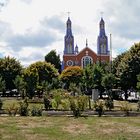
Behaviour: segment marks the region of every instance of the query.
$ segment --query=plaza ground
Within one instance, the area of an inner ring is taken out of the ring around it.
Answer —
[[[3,140],[36,140],[34,139],[41,140],[139,140],[140,138],[140,118],[138,117],[81,117],[76,119],[73,117],[0,117],[0,139]]]

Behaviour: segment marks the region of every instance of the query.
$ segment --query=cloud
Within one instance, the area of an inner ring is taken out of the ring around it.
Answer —
[[[140,22],[139,17],[140,19],[139,11],[140,7],[139,0],[135,0],[135,2],[134,2],[130,0],[126,0],[124,1],[120,0],[114,1],[107,0],[105,1],[104,2],[104,11],[106,16],[107,14],[107,17],[110,23],[110,30],[115,34],[124,38],[133,39],[139,39],[140,33]]]
[[[39,47],[51,45],[52,43],[58,40],[58,37],[53,33],[48,30],[39,30],[39,31],[34,33],[30,32],[28,32],[22,35],[23,34],[19,34],[13,35],[5,40],[7,41],[9,46],[14,47],[24,47],[22,46],[26,47],[24,46],[29,47],[27,46]]]
[[[62,20],[62,16],[56,15],[55,15],[51,17],[46,17],[40,22],[42,26],[43,25],[45,27],[49,27],[51,29],[56,30],[60,33],[64,35],[65,35],[66,27],[66,21],[68,20],[64,21]],[[76,24],[76,25],[72,23],[72,30],[76,35],[79,34],[83,33],[84,32],[83,28],[84,29],[84,27],[82,28],[81,26]]]
[[[0,40],[6,39],[10,34],[8,33],[12,33],[12,30],[10,24],[6,22],[2,21],[0,21]]]
[[[21,0],[21,2],[26,2],[24,3],[29,4],[33,1],[31,0]]]
[[[48,27],[52,29],[57,30],[61,33],[64,33],[65,29],[65,25],[63,21],[62,21],[60,16],[56,15],[55,15],[51,17],[50,18],[46,17],[41,21],[41,25],[45,26],[43,27]]]

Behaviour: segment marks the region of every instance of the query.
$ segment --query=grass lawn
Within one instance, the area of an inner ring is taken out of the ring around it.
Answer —
[[[0,117],[0,140],[140,140],[140,118],[138,117],[100,117],[102,118],[96,117],[89,117],[85,118],[83,117],[76,119],[72,117]]]

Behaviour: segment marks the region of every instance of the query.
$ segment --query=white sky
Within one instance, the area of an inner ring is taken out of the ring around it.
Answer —
[[[125,3],[120,0],[116,1],[108,0],[48,0],[9,0],[5,6],[1,8],[0,17],[0,57],[3,57],[9,55],[16,58],[21,61],[22,65],[26,66],[36,61],[44,60],[44,57],[50,50],[55,49],[62,59],[62,57],[64,46],[65,25],[67,18],[67,12],[70,11],[71,13],[70,15],[72,23],[73,34],[75,39],[75,45],[78,44],[80,50],[85,47],[86,39],[87,37],[89,46],[92,49],[96,52],[97,38],[99,31],[100,12],[103,11],[104,13],[103,17],[104,17],[106,29],[106,33],[109,37],[110,32],[112,35],[113,58],[114,57],[124,51],[129,49],[134,43],[139,41],[140,32],[140,27],[136,25],[140,24],[138,12],[140,8],[138,0],[133,3],[129,0],[125,0]],[[0,0],[0,1],[4,2],[4,0]]]

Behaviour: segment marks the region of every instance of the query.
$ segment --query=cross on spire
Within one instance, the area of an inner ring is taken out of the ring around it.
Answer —
[[[68,17],[70,17],[70,12],[68,10],[67,15],[68,13]]]
[[[88,47],[88,41],[86,37],[86,47]]]
[[[101,15],[101,19],[103,16],[104,12],[101,11],[100,13]]]

